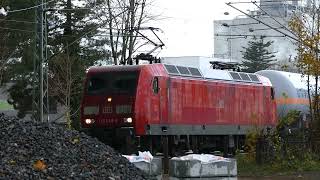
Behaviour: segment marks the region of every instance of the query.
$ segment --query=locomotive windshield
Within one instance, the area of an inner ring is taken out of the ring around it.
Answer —
[[[108,73],[100,73],[90,76],[87,83],[87,89],[86,93],[90,95],[94,95],[113,94],[128,94],[133,95],[136,91],[138,76],[138,72],[112,72]]]

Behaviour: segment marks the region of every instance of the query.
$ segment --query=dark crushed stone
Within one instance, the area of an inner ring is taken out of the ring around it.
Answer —
[[[145,175],[126,159],[116,152],[110,147],[102,143],[95,138],[90,137],[83,133],[79,133],[78,131],[70,130],[55,125],[43,123],[25,122],[12,117],[7,117],[3,114],[0,114],[0,179],[46,179],[50,180],[57,179],[96,179],[119,180],[138,180],[149,179]],[[37,160],[42,160],[46,166],[43,170],[35,169],[34,165]]]

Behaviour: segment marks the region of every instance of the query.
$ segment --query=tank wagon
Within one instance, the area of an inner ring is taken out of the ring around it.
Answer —
[[[267,77],[271,82],[274,88],[275,92],[275,101],[276,99],[278,117],[282,117],[286,115],[290,110],[296,110],[300,111],[304,119],[308,117],[309,113],[309,101],[308,94],[307,77],[297,73],[293,73],[281,71],[271,70],[263,70],[255,73]],[[312,88],[314,84],[314,79],[310,77],[310,85]]]
[[[179,66],[164,64],[151,64],[149,65],[92,67],[88,70],[85,85],[81,108],[81,124],[83,128],[99,138],[110,143],[123,153],[129,153],[131,147],[138,147],[142,150],[147,149],[153,152],[159,152],[169,147],[169,153],[179,152],[186,149],[191,149],[195,152],[204,152],[208,150],[215,150],[222,146],[225,152],[235,146],[241,144],[248,129],[257,126],[266,128],[276,126],[276,107],[273,88],[268,78],[255,74],[218,70]]]

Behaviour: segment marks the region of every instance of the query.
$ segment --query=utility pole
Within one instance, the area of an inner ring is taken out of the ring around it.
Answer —
[[[32,112],[32,118],[37,121],[44,122],[46,115],[46,121],[49,122],[49,107],[48,84],[48,72],[47,49],[47,35],[46,12],[46,0],[37,0],[37,4],[41,5],[35,10],[35,16],[36,28],[35,26],[36,31],[35,36],[34,59],[33,63],[34,67],[33,74],[33,91]]]
[[[126,64],[132,65],[133,63],[132,57],[134,44],[134,39],[133,41],[134,37],[133,37],[135,22],[135,0],[130,0],[129,12],[130,16],[129,16],[130,18],[129,23],[130,21],[129,36],[129,46],[128,59],[128,63]]]

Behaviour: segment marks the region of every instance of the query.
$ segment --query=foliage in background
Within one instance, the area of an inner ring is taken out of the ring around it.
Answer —
[[[293,174],[310,171],[311,172],[319,172],[320,170],[320,164],[319,157],[311,152],[307,152],[303,154],[304,158],[302,159],[298,159],[294,158],[290,159],[282,159],[278,161],[274,161],[269,163],[262,164],[262,165],[257,164],[255,160],[251,159],[249,159],[247,154],[241,153],[237,154],[236,157],[237,161],[238,175],[241,176],[257,176],[261,177],[264,176],[287,175]]]
[[[300,116],[300,112],[296,110],[290,110],[287,114],[287,115],[281,118],[280,119],[278,123],[276,129],[277,127],[277,132],[281,131],[283,128],[288,127],[298,120]]]
[[[1,85],[9,81],[14,83],[9,89],[10,97],[8,101],[15,109],[19,109],[18,116],[23,117],[24,115],[30,108],[28,104],[32,102],[30,97],[32,94],[32,77],[30,72],[33,70],[33,43],[35,27],[34,16],[34,11],[31,13],[27,11],[22,11],[15,13],[10,13],[6,16],[0,15],[0,64],[0,77]],[[33,6],[36,2],[33,0],[2,0],[0,4],[3,7],[8,7],[12,10]]]
[[[268,133],[260,130],[254,129],[247,134],[246,143],[246,153],[237,153],[236,157],[238,165],[239,175],[254,175],[259,176],[281,174],[290,174],[305,171],[320,171],[320,156],[312,151],[307,140],[309,135],[308,129],[300,128],[302,129],[295,129],[294,124],[300,119],[300,113],[297,111],[289,111],[287,115],[278,121],[277,127]],[[257,153],[261,153],[264,160],[262,164],[257,163],[256,158]],[[262,141],[260,142],[263,146],[262,152],[256,152],[259,137]],[[294,143],[290,141],[294,139]],[[290,132],[289,128],[293,129]]]
[[[71,124],[75,127],[79,126],[79,110],[85,72],[89,66],[123,62],[121,64],[132,64],[131,57],[140,46],[146,44],[138,44],[142,37],[137,33],[142,25],[156,17],[146,13],[149,9],[148,6],[152,4],[144,0],[82,0],[75,2],[71,0],[47,1],[47,6],[50,10],[46,11],[47,19],[48,38],[49,86],[49,101],[56,101],[48,104],[53,105],[59,103],[64,107],[65,115],[69,125]],[[35,29],[37,25],[35,18],[35,7],[21,11],[13,12],[8,12],[6,16],[0,14],[0,37],[0,83],[10,82],[14,84],[9,87],[9,97],[8,101],[14,108],[18,110],[18,116],[22,118],[31,111],[33,84],[37,81],[33,77],[34,64],[33,63],[35,47]],[[39,1],[33,0],[0,0],[1,4],[7,11],[27,8],[36,6]]]
[[[3,83],[7,82],[16,71],[20,73],[23,71],[23,67],[27,68],[29,67],[27,61],[32,63],[32,50],[32,43],[31,39],[35,36],[33,35],[35,25],[34,22],[34,12],[32,13],[25,11],[21,11],[23,12],[9,14],[6,16],[0,14],[0,52],[0,84],[3,85]],[[34,5],[34,0],[0,0],[0,7],[10,7],[10,9],[19,9],[30,6]],[[15,68],[8,67],[13,64],[18,64]],[[24,77],[16,77],[21,79]]]
[[[48,25],[48,50],[49,72],[49,90],[50,100],[54,100],[65,106],[65,114],[75,115],[79,112],[79,108],[83,81],[86,69],[92,65],[106,61],[110,58],[110,53],[105,47],[109,42],[108,37],[96,37],[99,32],[99,27],[105,25],[108,19],[103,11],[98,11],[100,4],[104,3],[104,0],[90,1],[85,1],[75,4],[70,0],[58,0],[47,4],[47,8],[58,9],[62,11],[47,11]],[[5,27],[0,32],[2,37],[1,42],[0,50],[1,63],[5,65],[0,67],[0,72],[1,82],[10,82],[14,84],[9,87],[9,97],[8,101],[14,108],[18,110],[18,116],[22,118],[26,113],[30,113],[32,101],[32,90],[35,79],[33,79],[33,66],[35,35],[35,28],[37,23],[34,18],[35,8],[30,10],[8,13],[7,16],[0,16],[1,27]],[[22,9],[28,7],[36,6],[36,0],[12,0],[0,2],[2,7],[10,7],[10,10]],[[6,70],[5,77],[1,73],[2,68]],[[105,20],[96,21],[97,16]],[[72,11],[72,9],[82,8],[82,10]]]
[[[320,10],[319,12],[320,7],[318,1],[311,1],[311,7],[302,12],[296,14],[289,23],[289,26],[293,34],[297,37],[298,41],[296,42],[298,54],[297,59],[297,65],[300,69],[303,74],[307,76],[307,82],[309,102],[310,112],[312,124],[316,124],[316,126],[312,127],[312,131],[320,131],[320,117],[319,94],[319,88],[318,81],[320,73],[320,63],[319,54],[320,50],[319,46],[320,40]],[[312,140],[317,137],[312,137],[311,142]]]
[[[247,134],[246,135],[245,141],[245,145],[244,149],[246,153],[247,151],[247,156],[246,156],[248,161],[254,161],[256,157],[256,146],[258,138],[259,137],[261,133],[261,129],[260,129],[257,127],[254,128],[249,130]]]
[[[244,67],[243,71],[251,73],[258,72],[256,71],[268,69],[271,65],[272,66],[274,61],[277,61],[273,58],[275,57],[274,52],[271,52],[267,49],[272,45],[273,41],[270,41],[264,42],[264,37],[260,37],[262,38],[258,39],[254,36],[253,40],[249,41],[247,47],[243,47],[243,51],[241,51],[243,56],[243,59],[242,64]]]

